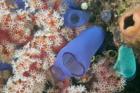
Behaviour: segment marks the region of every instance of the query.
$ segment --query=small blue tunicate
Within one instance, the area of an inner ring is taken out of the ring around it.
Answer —
[[[69,9],[65,12],[64,17],[64,25],[71,28],[79,27],[85,24],[89,21],[90,15],[89,13],[81,10]]]
[[[78,2],[77,4],[76,0],[64,0],[65,4],[70,8],[78,8]]]
[[[111,10],[103,10],[100,15],[100,16],[102,20],[103,21],[107,23],[108,22],[111,20],[112,16]]]
[[[0,60],[0,71],[8,70],[12,70],[12,66],[10,64],[2,63]]]
[[[25,9],[25,1],[23,0],[15,0],[16,6],[17,4],[18,9]]]

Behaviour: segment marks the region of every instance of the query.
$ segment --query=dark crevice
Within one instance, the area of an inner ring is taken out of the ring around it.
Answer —
[[[71,15],[71,20],[73,23],[74,24],[78,23],[80,19],[78,15],[74,14]]]
[[[128,29],[127,28],[134,25],[133,15],[129,15],[131,16],[126,17],[124,21],[124,29]]]

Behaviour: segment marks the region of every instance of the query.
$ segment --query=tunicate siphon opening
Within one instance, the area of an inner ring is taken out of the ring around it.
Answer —
[[[126,17],[124,21],[124,29],[128,29],[127,28],[134,25],[133,15],[129,15],[131,16]]]
[[[73,76],[80,76],[84,74],[85,70],[83,66],[80,62],[78,62],[74,55],[70,53],[65,53],[63,56],[63,63],[68,70],[70,71]]]
[[[109,50],[108,53],[110,57],[116,57],[117,55],[117,54],[115,50]]]
[[[54,78],[58,80],[63,80],[63,78],[65,75],[62,70],[58,67],[54,66],[51,67],[51,72]]]
[[[78,15],[76,14],[72,14],[71,17],[71,22],[74,24],[78,23],[80,19]]]

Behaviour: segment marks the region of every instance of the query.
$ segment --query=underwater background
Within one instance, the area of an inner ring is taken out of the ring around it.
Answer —
[[[0,0],[0,93],[140,93],[140,24],[140,0]]]

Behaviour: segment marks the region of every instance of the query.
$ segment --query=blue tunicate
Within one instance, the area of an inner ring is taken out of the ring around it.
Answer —
[[[95,54],[102,44],[104,40],[104,32],[102,28],[103,27],[98,26],[95,26],[91,27],[81,33],[80,34],[80,35],[67,44],[58,54],[54,66],[59,67],[57,68],[61,69],[61,72],[63,72],[64,76],[58,75],[60,76],[62,76],[58,78],[60,79],[61,77],[61,79],[65,77],[80,77],[85,74],[85,73],[88,69],[90,65],[92,56],[96,55]]]
[[[84,11],[71,9],[69,9],[65,12],[64,17],[64,25],[71,28],[79,27],[85,24],[89,21],[90,15],[89,13]]]
[[[78,8],[78,2],[77,4],[76,0],[64,0],[65,4],[70,8]]]
[[[18,9],[25,9],[25,1],[23,0],[15,0],[16,6],[17,4]]]
[[[108,22],[111,20],[112,16],[111,10],[103,10],[100,15],[100,16],[102,20],[103,21],[107,23]]]
[[[50,69],[53,76],[56,80],[65,80],[63,79],[69,78],[62,70],[61,68],[55,65],[53,65]]]
[[[0,62],[0,71],[8,70],[12,70],[12,66],[9,64],[4,63]]]

